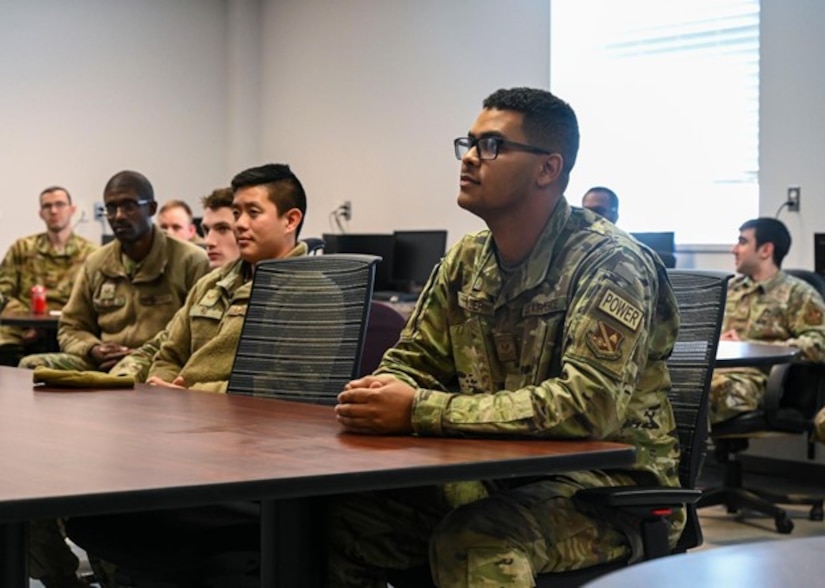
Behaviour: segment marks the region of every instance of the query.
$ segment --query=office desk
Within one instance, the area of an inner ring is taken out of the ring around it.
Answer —
[[[140,386],[133,390],[81,391],[33,391],[31,371],[0,367],[0,544],[3,548],[0,573],[0,587],[26,587],[25,520],[191,506],[238,500],[263,500],[263,518],[301,525],[292,515],[294,499],[347,492],[424,485],[460,480],[527,476],[574,469],[613,468],[632,465],[636,452],[630,445],[602,442],[422,438],[407,436],[361,436],[342,433],[330,407],[231,395]],[[262,586],[305,586],[315,561],[294,542],[266,543],[275,540],[263,532],[263,554],[276,553],[276,559],[262,558]]]
[[[799,356],[801,352],[798,348],[778,345],[752,342],[722,340],[719,343],[717,350],[715,367],[768,367],[775,364],[790,363]]]
[[[712,549],[667,557],[637,564],[606,575],[586,585],[586,588],[622,588],[638,586],[677,588],[765,588],[809,586],[818,586],[825,574],[825,537],[808,538],[767,541]]]

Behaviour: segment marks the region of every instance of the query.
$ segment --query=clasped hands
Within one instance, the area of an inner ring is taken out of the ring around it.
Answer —
[[[103,371],[107,371],[113,367],[119,360],[129,354],[133,350],[124,346],[112,343],[103,343],[93,346],[89,353],[92,360],[97,364],[99,369]]]
[[[347,432],[368,434],[402,434],[412,432],[411,416],[415,389],[394,377],[389,375],[371,375],[349,382],[338,396],[338,403],[335,408],[336,417]]]

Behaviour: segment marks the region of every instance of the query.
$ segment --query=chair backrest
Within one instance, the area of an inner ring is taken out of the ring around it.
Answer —
[[[681,317],[681,324],[673,352],[667,363],[672,382],[672,387],[669,396],[674,411],[681,450],[679,474],[682,487],[694,488],[707,452],[708,424],[708,397],[724,311],[729,274],[720,272],[669,269],[668,274],[678,305]],[[694,508],[688,508],[689,519],[680,543],[686,548],[701,544],[701,532]]]
[[[308,249],[308,254],[314,255],[323,250],[325,246],[325,240],[318,238],[307,237],[300,240],[302,242],[306,244]]]
[[[229,393],[329,404],[334,404],[337,395],[348,381],[356,377],[360,363],[377,256],[344,254],[300,257],[266,261],[257,265],[250,298],[228,387]]]
[[[379,365],[385,351],[391,347],[398,341],[401,331],[406,323],[405,317],[389,304],[380,301],[372,300],[366,335],[359,372],[359,376],[371,374]]]
[[[790,275],[801,279],[805,281],[815,288],[820,295],[825,299],[825,276],[811,270],[793,268],[788,269],[783,269],[784,272]]]

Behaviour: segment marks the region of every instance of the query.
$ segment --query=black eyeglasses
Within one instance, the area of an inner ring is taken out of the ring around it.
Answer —
[[[469,137],[459,137],[454,140],[455,155],[458,160],[462,160],[469,151],[475,147],[477,151],[479,159],[484,160],[492,160],[497,158],[502,146],[512,149],[537,154],[543,154],[548,155],[553,153],[553,152],[530,145],[508,140],[499,137],[490,136],[481,138]]]
[[[105,204],[105,211],[107,216],[113,217],[117,214],[117,210],[120,209],[123,213],[127,215],[135,213],[139,207],[143,206],[149,203],[150,201],[145,199],[135,200],[128,199],[118,202],[113,202]]]

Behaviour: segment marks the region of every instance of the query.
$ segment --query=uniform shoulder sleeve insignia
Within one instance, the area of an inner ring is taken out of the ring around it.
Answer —
[[[822,325],[823,321],[823,314],[821,309],[814,303],[809,301],[806,305],[803,321],[808,325],[815,326]]]
[[[644,313],[638,307],[616,292],[610,289],[606,289],[602,295],[601,299],[598,304],[598,308],[606,314],[634,332],[638,331],[644,317]]]
[[[622,353],[622,343],[624,339],[624,335],[616,329],[612,327],[604,321],[596,321],[593,327],[587,332],[586,339],[587,344],[591,351],[599,358],[613,360],[618,359]]]

